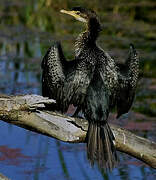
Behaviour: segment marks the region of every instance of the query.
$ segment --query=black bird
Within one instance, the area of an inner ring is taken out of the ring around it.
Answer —
[[[138,57],[133,45],[130,46],[130,55],[123,68],[115,63],[115,61],[110,57],[108,53],[102,50],[96,43],[99,33],[101,30],[101,25],[99,19],[94,11],[79,7],[75,7],[71,11],[61,10],[62,13],[68,14],[73,16],[78,20],[86,24],[86,30],[78,36],[76,41],[75,56],[75,60],[68,62],[65,58],[60,43],[57,43],[50,48],[44,57],[42,63],[43,74],[42,77],[42,90],[43,96],[47,96],[56,100],[56,107],[52,110],[58,110],[62,112],[66,112],[70,104],[78,107],[76,115],[81,109],[85,117],[88,120],[89,124],[87,135],[87,152],[88,158],[93,166],[96,161],[100,168],[112,169],[115,166],[117,159],[116,151],[114,145],[114,136],[107,122],[107,120],[110,110],[117,105],[118,117],[124,113],[128,112],[132,104],[135,92],[138,76]]]
[[[128,112],[132,105],[134,99],[137,86],[138,79],[139,73],[139,60],[138,55],[135,49],[133,44],[130,44],[130,50],[129,55],[125,63],[126,64],[118,64],[118,69],[119,69],[118,73],[119,87],[119,91],[117,99],[117,118],[118,118],[123,114]]]

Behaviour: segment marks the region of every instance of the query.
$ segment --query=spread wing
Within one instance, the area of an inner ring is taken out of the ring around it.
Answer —
[[[54,45],[49,48],[42,61],[41,67],[42,69],[42,95],[47,97],[55,99],[60,106],[64,106],[62,105],[64,97],[64,92],[63,90],[66,79],[67,74],[70,73],[75,66],[74,67],[75,63],[74,61],[67,62],[65,58],[62,49],[61,44],[57,42]]]
[[[64,69],[65,59],[63,54],[62,51],[61,45],[58,43],[55,44],[49,48],[47,52],[42,61],[42,62],[41,66],[43,71],[42,74],[42,95],[45,96],[52,98],[57,99],[56,96],[56,90],[60,88],[61,88],[62,85],[65,79]]]
[[[86,92],[91,79],[93,68],[91,68],[87,65],[84,65],[85,61],[85,59],[76,59],[72,61],[66,61],[65,57],[64,57],[60,43],[56,43],[51,47],[50,47],[43,59],[41,66],[43,71],[42,74],[42,92],[43,96],[46,96],[55,99],[57,103],[56,103],[58,107],[55,109],[60,110],[63,112],[66,112],[70,104],[74,104],[76,106],[80,106],[83,102],[86,95]]]
[[[117,118],[118,118],[123,114],[128,112],[131,107],[135,96],[136,88],[138,80],[139,70],[139,58],[137,53],[133,45],[131,43],[130,48],[130,50],[128,58],[125,63],[126,64],[120,65],[118,65],[119,69],[118,73],[119,87],[119,93],[117,97]]]

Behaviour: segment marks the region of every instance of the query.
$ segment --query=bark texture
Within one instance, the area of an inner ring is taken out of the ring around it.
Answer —
[[[10,96],[0,95],[0,119],[4,121],[24,128],[33,131],[67,142],[76,143],[85,142],[85,139],[88,126],[88,122],[83,119],[74,118],[55,112],[47,111],[45,105],[48,104],[55,103],[55,101],[51,99],[45,98],[41,96],[36,95],[32,95]],[[115,125],[111,124],[110,126],[115,136],[116,140],[115,145],[117,150],[128,154],[137,158],[146,163],[151,167],[156,168],[156,143],[142,137],[136,135],[125,129],[119,127]]]

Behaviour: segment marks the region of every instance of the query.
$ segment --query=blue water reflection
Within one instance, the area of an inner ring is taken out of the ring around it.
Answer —
[[[57,179],[66,180],[64,179],[75,180],[81,180],[100,179],[98,180],[107,179],[132,179],[148,179],[151,175],[150,179],[154,179],[154,170],[153,172],[147,167],[137,167],[134,165],[125,166],[121,159],[121,164],[118,168],[114,169],[112,173],[104,174],[100,173],[97,168],[91,168],[87,161],[85,151],[85,144],[71,144],[63,143],[51,138],[35,133],[23,129],[0,121],[0,168],[2,173],[6,175],[12,179],[21,180],[21,179],[46,180],[50,179],[52,180]],[[143,175],[142,170],[144,173]]]

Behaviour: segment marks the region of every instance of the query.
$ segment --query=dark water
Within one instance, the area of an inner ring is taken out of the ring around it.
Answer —
[[[103,179],[108,180],[131,180],[135,179],[144,180],[152,180],[156,179],[156,171],[140,161],[122,153],[118,153],[120,161],[118,166],[110,173],[100,172],[97,167],[91,168],[87,160],[85,150],[85,144],[70,144],[61,142],[52,138],[47,137],[0,121],[0,172],[13,180],[53,180],[57,179],[64,180],[90,180],[94,179],[101,180]],[[11,2],[2,1],[3,7],[0,7],[2,13],[0,35],[0,93],[11,94],[41,94],[41,71],[40,66],[41,60],[47,49],[54,41],[58,39],[63,41],[67,58],[72,58],[73,54],[73,49],[72,44],[76,34],[80,31],[74,23],[72,28],[67,26],[65,21],[57,14],[58,8],[51,5],[53,16],[53,22],[48,21],[49,16],[47,12],[50,8],[44,4],[45,8],[42,8],[43,1],[32,1],[33,6],[28,6],[24,0],[22,4],[19,0]],[[124,127],[133,131],[137,134],[156,141],[156,125],[155,121],[156,117],[155,104],[156,80],[151,67],[152,61],[149,64],[143,63],[142,67],[147,70],[153,73],[142,77],[140,81],[133,109],[129,114],[124,116],[120,121],[114,120],[114,116],[110,117],[111,121],[121,125]],[[114,49],[111,43],[109,51],[115,56],[123,57],[124,48]],[[39,18],[37,9],[40,9],[41,14],[45,14],[45,18],[51,26],[45,23],[43,16]],[[101,37],[103,42],[108,41],[107,35]],[[138,49],[141,49],[141,44],[136,39]],[[54,20],[54,16],[59,18]],[[44,1],[47,3],[53,1]],[[9,14],[6,15],[8,9]],[[37,16],[35,22],[35,15]],[[121,39],[119,40],[121,44]]]

